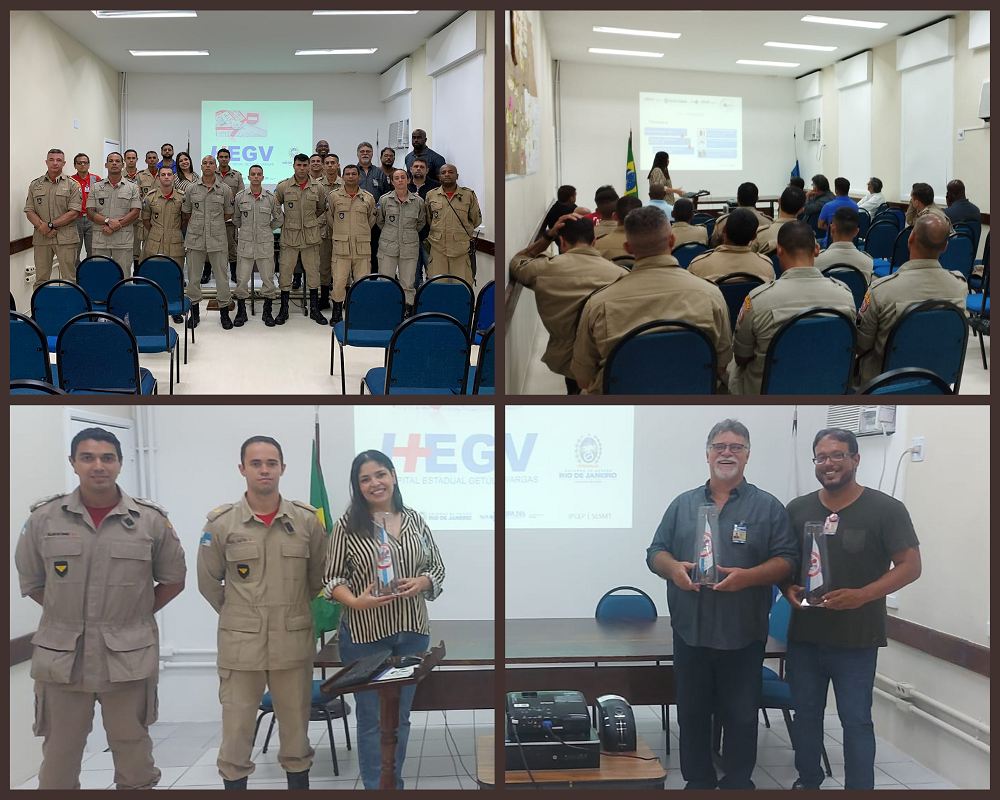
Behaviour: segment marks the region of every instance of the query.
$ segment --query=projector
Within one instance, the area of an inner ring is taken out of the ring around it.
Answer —
[[[548,741],[557,739],[585,741],[591,738],[592,731],[588,706],[584,697],[579,691],[532,691],[528,692],[511,692],[506,694],[507,738],[513,741],[528,742]]]

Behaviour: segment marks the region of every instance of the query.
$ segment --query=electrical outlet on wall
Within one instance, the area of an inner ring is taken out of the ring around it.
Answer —
[[[910,443],[911,451],[911,462],[922,462],[925,456],[924,449],[924,437],[913,437]]]
[[[959,141],[963,141],[965,137],[965,130],[963,129],[959,129],[957,134],[957,138]]]

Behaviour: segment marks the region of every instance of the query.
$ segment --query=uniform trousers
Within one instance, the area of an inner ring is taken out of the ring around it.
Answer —
[[[473,284],[473,277],[470,258],[468,253],[455,257],[447,257],[442,250],[435,248],[432,244],[430,255],[430,262],[427,268],[427,274],[428,278],[440,275],[452,275],[464,279],[471,287]],[[453,281],[442,281],[450,284]]]
[[[133,230],[133,260],[137,260],[140,259],[142,252],[142,242],[144,241],[146,232],[141,220],[134,223]]]
[[[76,271],[78,248],[78,243],[63,244],[57,245],[54,237],[49,244],[33,245],[33,254],[36,272],[35,281],[36,285],[52,279],[52,260],[54,256],[58,259],[60,278],[76,282]]]
[[[319,270],[321,287],[329,287],[332,282],[332,238],[328,237],[321,240],[320,247],[320,261]]]
[[[319,260],[320,244],[310,245],[299,248],[282,244],[279,253],[279,286],[281,292],[289,292],[292,286],[293,274],[300,254],[308,290],[318,289],[320,284]]]
[[[230,287],[225,250],[209,252],[202,250],[187,249],[187,258],[188,278],[185,292],[187,297],[194,303],[199,303],[203,296],[200,283],[200,278],[203,267],[206,260],[210,261],[216,284],[218,303],[221,308],[227,308],[231,301],[232,292]]]
[[[359,257],[349,257],[333,256],[333,281],[332,298],[334,302],[344,302],[346,295],[346,288],[349,282],[363,277],[371,273],[371,265],[370,256],[366,255]]]
[[[256,766],[250,759],[254,743],[255,720],[266,685],[270,692],[279,733],[279,749],[278,762],[286,772],[300,772],[310,769],[315,752],[309,743],[308,730],[312,691],[312,663],[306,663],[299,667],[280,670],[239,670],[219,668],[220,682],[219,696],[222,707],[222,741],[217,762],[219,773],[225,780],[237,781],[253,773]]]
[[[131,270],[133,249],[131,245],[126,247],[96,248],[91,252],[92,255],[103,256],[112,258],[122,269],[124,274],[128,276]]]
[[[39,774],[39,789],[72,790],[81,788],[80,775],[82,758],[87,738],[92,729],[95,700],[101,704],[103,723],[115,768],[114,780],[118,789],[150,789],[158,783],[161,773],[155,766],[152,754],[153,745],[147,729],[157,720],[157,676],[148,679],[124,682],[112,691],[92,692],[75,690],[64,685],[35,681],[35,735],[43,737],[43,760]]]
[[[238,261],[237,250],[237,238],[235,225],[231,222],[227,222],[225,227],[226,227],[228,250],[228,258],[229,264]]]
[[[184,247],[183,243],[173,243],[163,244],[158,242],[154,242],[148,234],[144,237],[142,258],[144,259],[154,255],[165,255],[173,259],[183,270],[185,255]]]
[[[273,256],[259,258],[240,256],[237,261],[237,284],[234,292],[236,299],[245,300],[250,297],[250,285],[254,264],[256,263],[262,282],[261,295],[267,299],[275,299],[279,295],[273,279],[275,267]]]
[[[408,258],[401,258],[397,256],[379,255],[378,260],[380,274],[396,278],[398,269],[398,280],[404,290],[406,305],[413,305],[415,296],[414,282],[418,261],[418,257]]]
[[[83,247],[86,246],[87,256],[95,254],[92,246],[94,224],[85,214],[77,218],[76,225],[79,236],[79,241],[76,250],[75,264],[78,265],[82,258]]]

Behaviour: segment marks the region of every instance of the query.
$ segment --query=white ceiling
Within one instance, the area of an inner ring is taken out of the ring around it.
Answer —
[[[231,11],[198,11],[197,18],[133,19],[99,19],[90,11],[46,11],[42,13],[118,71],[134,73],[193,73],[202,74],[263,73],[383,73],[461,15],[463,11],[421,11],[415,15],[393,16],[312,16],[311,11],[248,11],[236,7]],[[184,57],[136,57],[127,52],[131,49],[159,50],[166,49],[209,50],[210,56]],[[294,56],[295,49],[363,48],[378,47],[371,55],[338,55]]]
[[[957,12],[937,11],[822,11],[811,9],[802,11],[542,11],[553,59],[605,65],[797,77],[832,64],[844,58],[893,40],[896,37]],[[870,29],[801,22],[806,14],[889,23],[883,29]],[[680,39],[669,39],[593,32],[594,25],[681,33]],[[652,58],[588,53],[590,47],[664,53],[664,58]],[[764,47],[766,41],[834,46],[838,50],[827,52]],[[738,65],[736,59],[796,62],[801,65],[793,68]]]

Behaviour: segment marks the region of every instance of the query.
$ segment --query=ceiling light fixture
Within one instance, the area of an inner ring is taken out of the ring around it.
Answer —
[[[794,49],[829,52],[837,49],[837,47],[831,46],[825,46],[789,43],[775,42],[765,42],[764,46],[779,48]]]
[[[295,51],[295,56],[316,55],[342,55],[371,54],[376,52],[377,48],[356,48],[352,49],[325,49],[299,50]]]
[[[209,51],[205,50],[193,50],[189,51],[181,50],[128,50],[134,56],[148,56],[152,57],[161,56],[205,56],[209,55]]]
[[[765,66],[784,67],[797,67],[801,65],[798,63],[770,61],[756,60],[737,60],[735,63],[745,65]]]
[[[659,58],[663,57],[664,53],[649,52],[625,50],[596,48],[589,48],[589,52],[595,54],[618,55],[642,57]]]
[[[800,21],[826,24],[877,29],[885,27],[888,23],[880,22],[875,22],[837,18],[807,15]]]
[[[96,17],[105,19],[116,18],[166,18],[197,17],[197,11],[139,11],[93,10],[92,12]]]
[[[593,32],[627,35],[638,36],[673,39],[680,38],[681,34],[659,31],[643,30],[622,28],[601,26],[593,26]]]

